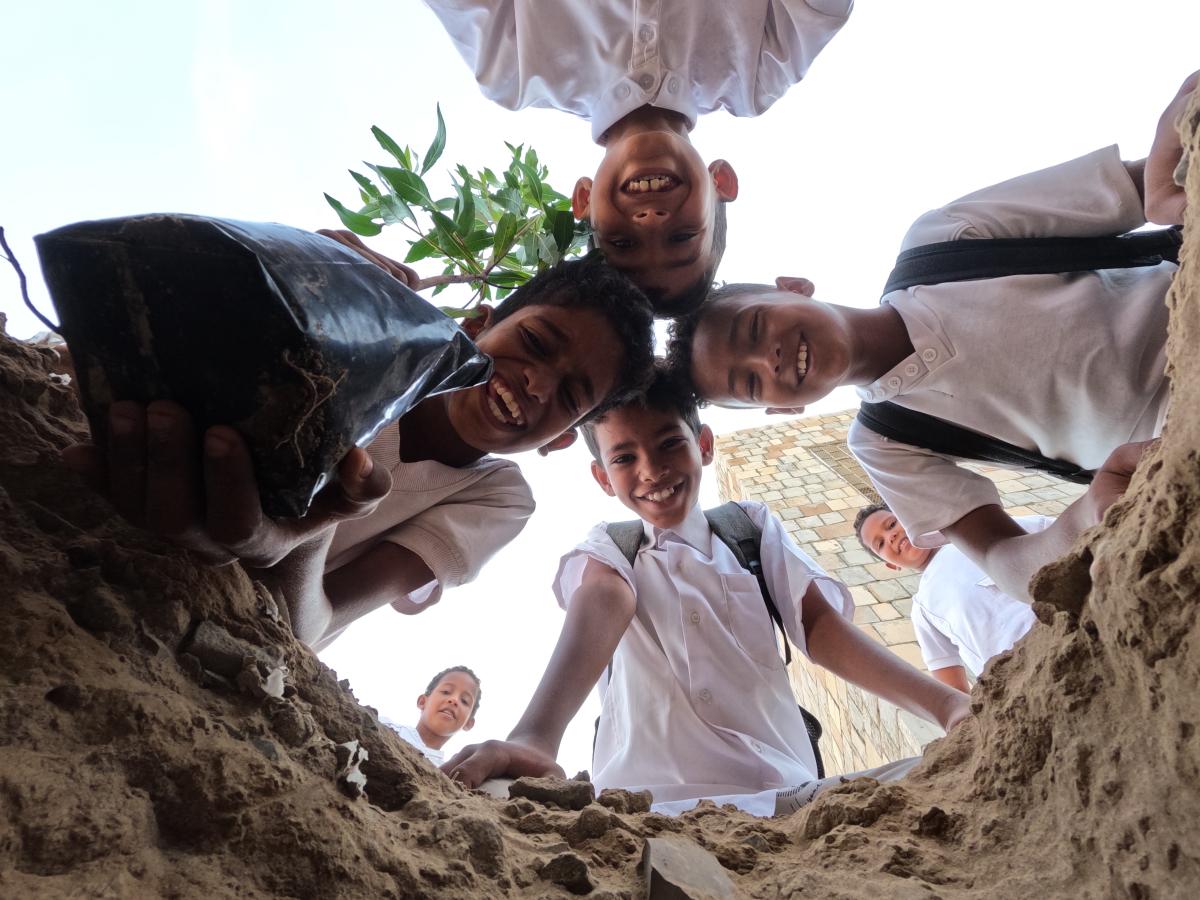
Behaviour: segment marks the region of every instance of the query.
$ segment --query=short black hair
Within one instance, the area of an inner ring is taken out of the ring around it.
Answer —
[[[860,543],[865,550],[877,559],[883,559],[865,541],[862,534],[862,529],[866,519],[875,513],[882,511],[891,512],[890,506],[883,502],[879,502],[860,508],[853,522],[854,531]]]
[[[768,285],[745,283],[735,283],[713,288],[708,292],[708,299],[686,314],[676,317],[669,326],[666,356],[669,367],[673,373],[691,383],[691,372],[693,361],[693,345],[696,331],[700,323],[721,303],[748,294],[756,294],[773,288]]]
[[[697,309],[710,295],[717,272],[727,245],[727,219],[726,202],[717,198],[714,212],[712,241],[709,256],[709,263],[702,275],[692,284],[688,286],[675,297],[667,298],[661,290],[645,291],[656,315],[666,317],[683,315]],[[591,251],[596,249],[594,234],[588,237],[588,246]]]
[[[697,400],[689,382],[679,377],[663,363],[659,362],[654,368],[652,379],[643,391],[616,407],[610,407],[606,412],[612,412],[614,408],[621,408],[636,405],[642,408],[662,412],[678,414],[697,437],[701,429]],[[580,428],[585,443],[597,463],[604,464],[595,434],[595,426],[603,421],[605,413],[594,417]]]
[[[644,293],[629,279],[606,262],[602,252],[594,251],[581,258],[562,261],[535,276],[499,303],[493,310],[492,325],[496,325],[522,308],[538,305],[590,309],[604,317],[615,331],[624,355],[612,390],[590,415],[624,401],[644,389],[651,375],[654,357],[653,310]]]
[[[459,665],[445,669],[435,675],[424,692],[424,696],[429,696],[436,688],[443,678],[452,673],[459,672],[466,674],[474,680],[476,684],[475,701],[471,711],[472,718],[477,714],[481,704],[482,689],[479,677],[468,667]]]

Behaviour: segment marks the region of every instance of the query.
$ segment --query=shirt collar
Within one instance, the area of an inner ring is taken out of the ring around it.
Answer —
[[[643,106],[648,105],[680,114],[687,120],[689,131],[696,125],[698,109],[689,84],[681,74],[668,70],[661,70],[653,65],[629,72],[620,78],[599,95],[593,103],[590,114],[593,141],[599,142],[606,131],[631,112]]]
[[[699,551],[707,557],[712,558],[712,533],[711,528],[703,512],[697,503],[689,512],[683,521],[673,528],[661,529],[643,520],[643,526],[648,542],[643,548],[663,549],[670,542],[683,543]]]
[[[926,311],[909,291],[894,291],[882,300],[900,314],[915,351],[878,379],[870,384],[855,389],[860,399],[870,402],[889,401],[916,388],[927,375],[935,371],[954,356],[954,352],[935,315]]]

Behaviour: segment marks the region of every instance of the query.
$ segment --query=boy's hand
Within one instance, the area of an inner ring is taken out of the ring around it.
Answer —
[[[1146,451],[1157,444],[1157,440],[1123,444],[1115,449],[1096,473],[1086,495],[1090,510],[1090,518],[1084,527],[1099,524],[1108,508],[1125,494],[1131,479]]]
[[[414,269],[408,266],[376,252],[367,247],[358,236],[347,230],[320,229],[316,233],[336,241],[359,254],[363,258],[381,268],[414,290],[418,290],[421,279]]]
[[[1180,163],[1183,151],[1178,130],[1179,121],[1200,78],[1200,71],[1192,73],[1185,81],[1160,118],[1151,149],[1146,159],[1144,179],[1145,214],[1148,221],[1165,225],[1182,224],[1186,195],[1184,188],[1175,182],[1175,172]]]
[[[474,788],[490,778],[499,777],[565,777],[565,772],[555,761],[554,757],[543,750],[514,740],[506,741],[490,740],[481,744],[469,745],[460,751],[440,768],[445,774],[469,788]]]
[[[93,489],[107,497],[124,519],[194,551],[215,565],[239,560],[254,568],[271,568],[297,547],[342,521],[368,515],[391,488],[390,473],[374,465],[366,451],[355,448],[341,462],[338,480],[320,492],[305,518],[276,521],[263,514],[248,448],[235,430],[222,426],[210,427],[204,436],[203,461],[197,459],[195,430],[190,415],[178,404],[159,400],[146,406],[124,400],[110,406],[107,446],[75,445],[63,451],[64,463],[80,474]]]

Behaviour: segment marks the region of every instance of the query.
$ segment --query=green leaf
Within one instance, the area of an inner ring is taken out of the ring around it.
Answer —
[[[524,164],[519,164],[520,168],[526,179],[526,186],[536,206],[542,206],[542,187],[541,182],[536,172],[530,167]]]
[[[518,270],[501,270],[491,272],[488,280],[494,285],[501,287],[515,287],[525,283],[532,278],[530,274],[524,271]]]
[[[353,170],[348,170],[350,174],[358,184],[362,191],[374,199],[378,199],[381,193],[377,186],[369,179],[365,176]]]
[[[545,230],[553,236],[555,243],[560,254],[565,254],[570,247],[575,233],[575,222],[573,214],[569,211],[553,210],[547,212],[547,220]]]
[[[406,219],[416,221],[415,217],[410,207],[398,196],[390,193],[381,197],[379,201],[380,214],[386,224],[398,224]]]
[[[516,146],[506,141],[505,140],[505,145],[509,150],[515,160],[519,160],[523,150],[524,144]]]
[[[408,253],[405,258],[404,262],[408,263],[422,260],[434,255],[443,255],[441,249],[427,237],[423,237],[417,241],[413,242]]]
[[[437,108],[437,130],[434,138],[429,148],[424,155],[421,172],[422,176],[432,167],[441,156],[444,150],[446,141],[446,129],[444,120],[438,103]]]
[[[539,263],[549,266],[557,262],[559,258],[559,254],[557,248],[548,236],[543,233],[537,235],[537,252]]]
[[[430,208],[434,206],[427,187],[421,177],[411,170],[396,167],[378,166],[371,167],[405,202],[426,208]]]
[[[477,254],[489,248],[493,245],[493,236],[487,229],[480,229],[471,233],[464,238],[464,242],[468,250]]]
[[[336,211],[343,224],[351,231],[362,236],[373,236],[380,233],[382,226],[376,223],[369,217],[353,211],[347,208],[338,201],[326,193],[325,197],[330,206]]]
[[[518,226],[518,221],[516,216],[510,212],[506,212],[497,223],[495,231],[493,258],[497,259],[502,258],[511,250],[516,234]]]
[[[458,192],[461,203],[461,207],[455,218],[455,223],[457,231],[464,236],[469,235],[473,229],[475,218],[475,209],[474,200],[469,183],[458,186]]]
[[[410,154],[406,150],[402,150],[400,147],[390,136],[377,126],[372,126],[371,131],[382,148],[398,162],[399,162],[407,168],[411,168]]]
[[[444,212],[452,210],[458,205],[456,198],[443,198],[436,201],[434,205],[435,208]]]
[[[525,153],[524,160],[525,164],[531,167],[536,171],[538,166],[538,157],[536,152],[532,146]]]
[[[442,313],[451,318],[458,319],[471,318],[479,315],[479,311],[476,307],[463,308],[442,306],[438,308]]]

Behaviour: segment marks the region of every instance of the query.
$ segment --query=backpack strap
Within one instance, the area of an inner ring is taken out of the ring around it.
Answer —
[[[1172,228],[1091,238],[1009,238],[953,240],[915,247],[900,253],[882,293],[918,286],[1023,274],[1053,274],[1107,269],[1155,266],[1165,261],[1177,262],[1182,239],[1182,228]],[[884,437],[955,457],[1038,470],[1078,484],[1090,484],[1094,473],[1069,462],[1045,457],[1039,453],[890,402],[862,403],[856,417],[862,424]]]
[[[638,551],[646,539],[641,519],[607,524],[606,529],[610,538],[622,553],[631,566],[634,565]]]

